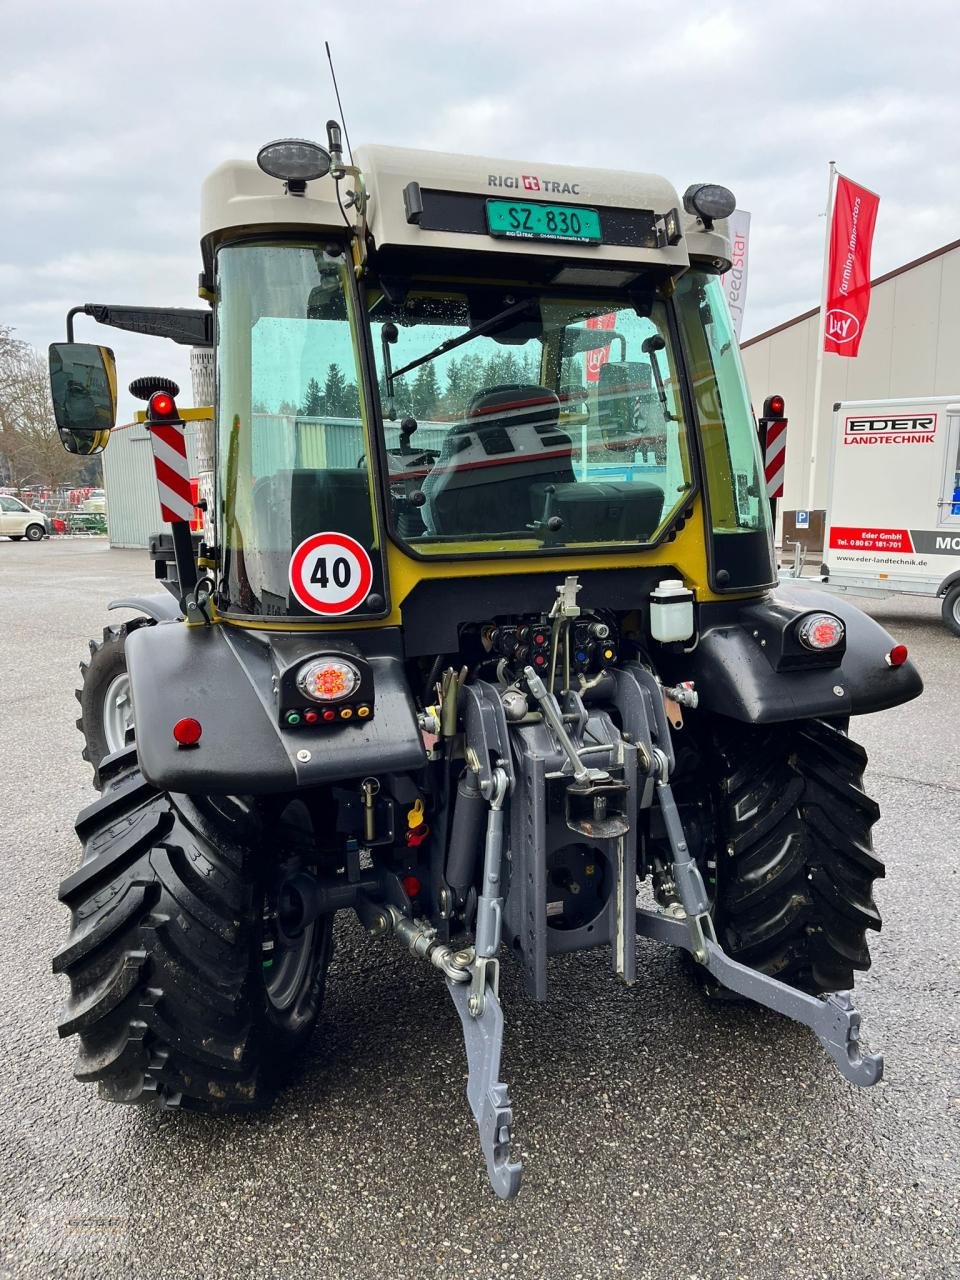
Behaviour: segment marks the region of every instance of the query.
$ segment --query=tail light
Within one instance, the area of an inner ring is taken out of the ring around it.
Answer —
[[[824,651],[834,648],[843,641],[845,633],[844,623],[836,616],[825,613],[816,613],[805,616],[798,624],[797,633],[800,642],[807,648],[813,651]]]
[[[354,665],[344,659],[330,657],[308,662],[297,672],[296,683],[301,693],[312,700],[322,702],[331,702],[345,699],[355,692],[360,684],[360,673]]]

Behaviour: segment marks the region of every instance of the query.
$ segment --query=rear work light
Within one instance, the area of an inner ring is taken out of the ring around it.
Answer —
[[[816,613],[804,617],[798,625],[797,634],[800,641],[806,648],[815,651],[822,651],[834,648],[843,641],[845,633],[844,625],[838,617],[824,613]]]
[[[322,658],[306,663],[299,671],[296,679],[297,687],[304,696],[318,702],[341,701],[354,693],[360,684],[360,673],[352,663],[340,658]]]
[[[892,668],[896,668],[904,665],[908,658],[908,649],[906,645],[902,644],[897,644],[886,654],[884,659],[887,665]]]

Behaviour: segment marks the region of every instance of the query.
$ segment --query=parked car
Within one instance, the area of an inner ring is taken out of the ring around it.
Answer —
[[[104,489],[93,489],[82,503],[79,508],[83,513],[105,515],[106,513],[106,494]]]
[[[51,522],[43,512],[29,507],[16,497],[0,495],[0,534],[18,541],[25,537],[32,541],[39,540],[52,532]]]

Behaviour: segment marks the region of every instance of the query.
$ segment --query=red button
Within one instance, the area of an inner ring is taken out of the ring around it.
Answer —
[[[545,643],[545,636],[541,633],[539,633],[534,636],[534,644],[541,645]]]
[[[541,666],[545,665],[546,661],[546,657],[541,654],[537,654],[534,659],[534,666]]]
[[[323,712],[323,717],[324,721],[332,721],[336,719],[336,714],[333,710],[329,709]]]
[[[304,717],[307,724],[315,724],[319,719],[318,715],[315,711],[309,710],[305,712]]]

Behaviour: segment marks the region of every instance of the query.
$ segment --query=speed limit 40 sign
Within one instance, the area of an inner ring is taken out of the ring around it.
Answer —
[[[344,615],[355,610],[366,600],[372,585],[373,571],[369,554],[361,544],[347,535],[329,531],[314,534],[302,541],[294,552],[289,565],[289,583],[294,596],[305,609],[318,614],[330,616]]]

